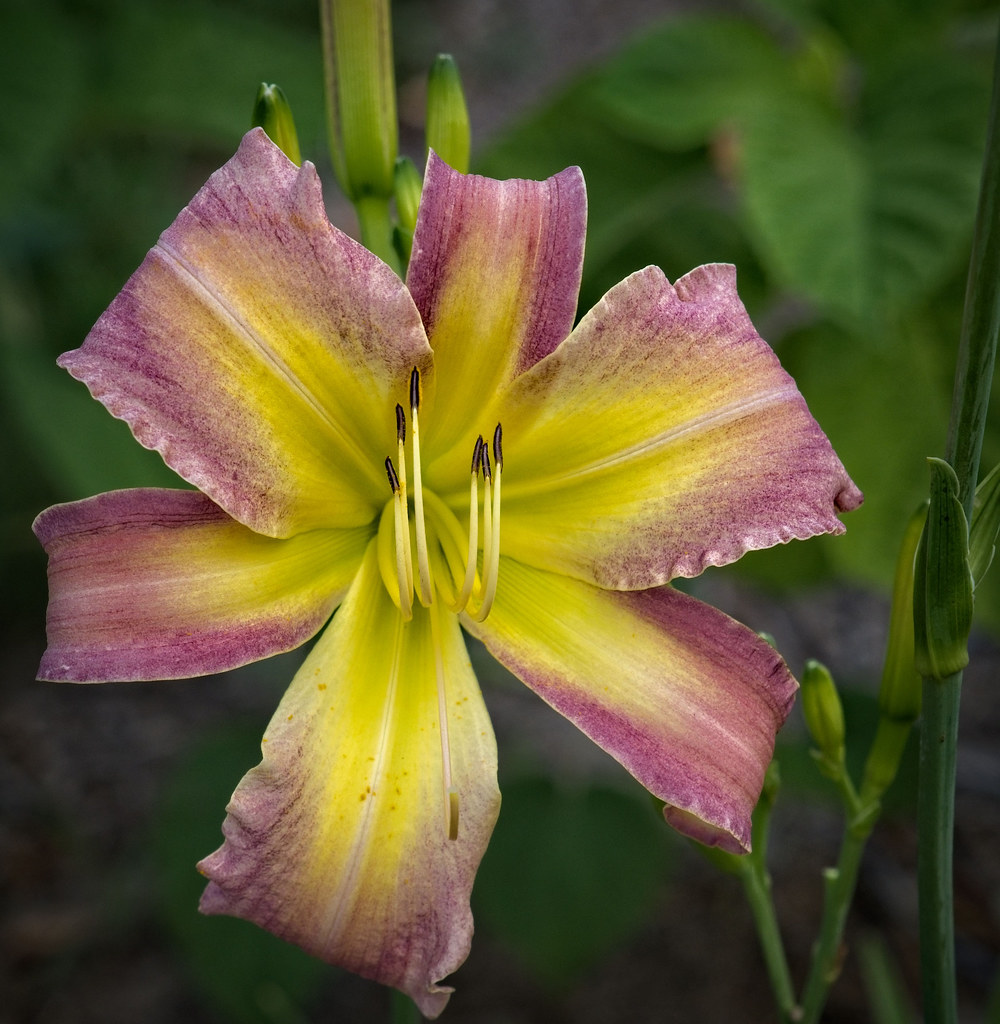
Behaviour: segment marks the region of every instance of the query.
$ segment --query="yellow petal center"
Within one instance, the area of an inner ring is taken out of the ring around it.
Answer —
[[[452,779],[447,713],[447,685],[440,639],[442,607],[455,614],[466,611],[477,621],[484,621],[493,606],[499,573],[501,480],[503,464],[501,427],[497,423],[492,442],[493,459],[491,463],[489,446],[480,435],[475,444],[471,463],[469,515],[466,531],[450,509],[431,489],[424,487],[420,451],[420,374],[414,367],[410,381],[410,449],[407,453],[406,416],[402,406],[396,405],[397,456],[384,459],[391,495],[380,516],[377,546],[380,575],[388,593],[406,623],[414,617],[414,596],[429,613],[435,656],[445,796],[446,829],[451,840],[458,836],[459,800]],[[412,469],[413,492],[412,515],[407,485],[407,455]],[[479,475],[483,478],[482,526],[480,531]],[[483,539],[480,568],[480,535]]]

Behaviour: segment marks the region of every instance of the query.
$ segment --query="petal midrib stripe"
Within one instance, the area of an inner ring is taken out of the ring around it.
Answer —
[[[330,415],[329,410],[273,350],[211,283],[202,277],[198,268],[166,244],[161,237],[156,247],[180,272],[184,273],[198,292],[226,318],[231,321],[264,361],[272,367],[278,376],[286,382],[290,389],[296,392],[328,428],[342,447],[348,452],[356,465],[375,487],[381,487],[383,480],[378,470],[380,463],[371,459],[370,454],[363,451],[351,432],[346,431],[338,421]]]
[[[687,420],[682,424],[663,431],[645,440],[615,453],[570,470],[549,472],[542,477],[521,481],[515,479],[505,483],[507,500],[575,482],[582,478],[593,476],[627,462],[651,455],[689,435],[710,431],[746,415],[755,413],[768,406],[797,396],[797,388],[792,384],[787,386],[738,400]]]

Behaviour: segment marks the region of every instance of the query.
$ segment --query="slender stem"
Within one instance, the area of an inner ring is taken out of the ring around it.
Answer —
[[[790,1024],[797,1020],[797,1008],[793,983],[781,936],[772,895],[771,879],[767,867],[767,855],[770,819],[780,782],[778,762],[774,760],[769,767],[761,795],[752,817],[752,851],[745,856],[733,858],[750,906],[773,992],[779,1011],[781,1024]]]
[[[849,909],[852,902],[863,852],[875,819],[874,815],[862,828],[847,826],[836,867],[827,869],[824,874],[825,887],[823,912],[819,937],[814,948],[809,973],[803,995],[801,1021],[805,1024],[814,1024],[818,1021],[830,988],[839,974],[841,941]]]
[[[921,731],[918,882],[920,905],[922,982],[925,1020],[949,1024],[958,1018],[954,966],[954,927],[952,873],[955,763],[961,682],[960,673],[941,680],[925,678],[923,685],[923,723]],[[995,62],[992,102],[953,396],[952,412],[945,456],[958,475],[961,500],[970,519],[994,367],[997,334],[1000,329],[1000,57]]]
[[[419,1024],[423,1019],[416,1005],[410,997],[393,988],[390,992],[390,1018],[391,1024]]]
[[[945,458],[956,472],[960,486],[960,497],[970,520],[994,369],[997,336],[1000,326],[1000,146],[1000,40],[998,36],[998,53],[994,68],[993,93],[975,230],[973,242]]]
[[[742,860],[740,875],[753,916],[771,985],[783,1024],[797,1020],[795,994],[781,936],[771,892],[771,880],[762,861],[752,854]]]
[[[952,879],[955,767],[962,672],[942,680],[928,679],[924,683],[920,751],[918,825],[918,876],[920,939],[924,1014],[927,1021],[954,1022],[957,1018],[957,996],[954,963],[954,925]]]

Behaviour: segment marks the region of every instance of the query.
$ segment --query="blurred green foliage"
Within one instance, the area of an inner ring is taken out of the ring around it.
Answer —
[[[180,484],[156,456],[139,448],[123,424],[113,421],[82,387],[53,365],[56,354],[76,347],[153,243],[211,172],[229,157],[249,124],[256,85],[263,79],[279,81],[294,103],[302,140],[311,152],[324,152],[322,78],[315,4],[309,0],[281,4],[280,18],[271,4],[241,0],[216,3],[108,0],[39,0],[5,6],[1,47],[9,107],[0,170],[0,426],[7,441],[0,449],[0,542],[4,578],[36,578],[43,564],[27,526],[42,505],[123,486]],[[18,603],[4,587],[5,606]]]
[[[159,893],[159,909],[164,924],[191,975],[220,1019],[237,1024],[288,1024],[308,1020],[304,1012],[322,984],[340,973],[245,921],[226,917],[205,917],[195,911],[205,882],[192,866],[221,844],[220,823],[222,811],[239,777],[259,758],[260,742],[258,723],[235,723],[193,747],[170,782],[150,842]]]
[[[583,167],[592,206],[581,310],[588,308],[617,280],[646,263],[657,263],[674,279],[704,261],[730,261],[738,266],[740,293],[762,334],[774,346],[866,497],[865,507],[848,518],[848,539],[825,539],[746,557],[739,568],[778,586],[845,576],[886,586],[903,524],[928,487],[924,458],[943,449],[983,142],[996,16],[971,4],[880,0],[856,18],[840,0],[774,0],[759,21],[716,15],[672,18],[569,85],[541,109],[534,111],[478,161],[478,170],[494,175],[544,176],[574,161]],[[996,583],[981,594],[980,609],[998,622]],[[1000,455],[996,416],[986,443],[987,466]]]
[[[942,449],[978,177],[995,19],[992,6],[972,0],[866,0],[862,17],[854,0],[768,0],[756,20],[712,15],[671,19],[570,83],[477,157],[474,169],[497,176],[543,177],[573,163],[583,166],[591,202],[582,309],[589,309],[611,285],[647,263],[660,264],[673,280],[701,262],[732,261],[739,269],[740,291],[762,334],[773,344],[868,499],[848,520],[849,535],[747,556],[738,569],[774,586],[854,578],[888,588],[900,531],[928,486],[924,458]],[[117,487],[179,482],[52,361],[77,345],[161,231],[213,170],[230,156],[247,126],[259,82],[279,82],[293,106],[304,156],[325,163],[318,27],[314,0],[38,0],[7,6],[2,43],[8,111],[0,181],[0,449],[0,531],[6,608],[22,607],[26,590],[41,622],[44,561],[27,528],[41,506]],[[474,898],[484,926],[522,953],[543,980],[563,985],[638,926],[667,861],[657,820],[633,795],[602,789],[558,790],[548,781],[528,776],[507,782],[503,814]],[[168,795],[156,848],[162,860],[165,921],[215,1006],[230,1020],[279,1019],[283,1011],[262,1005],[319,984],[314,965],[242,922],[197,918],[193,909],[200,883],[192,863],[215,847],[227,793],[256,757],[256,740],[237,730],[196,749]],[[977,611],[1000,624],[1000,573],[977,591]],[[874,704],[848,697],[848,759],[857,757],[851,721],[872,724]],[[784,748],[785,777],[812,777],[805,744]],[[994,414],[984,450],[987,468],[1000,457],[1000,421]],[[401,66],[425,66],[431,54],[414,57],[401,33]],[[584,891],[598,903],[568,913]],[[523,902],[509,900],[516,882]]]

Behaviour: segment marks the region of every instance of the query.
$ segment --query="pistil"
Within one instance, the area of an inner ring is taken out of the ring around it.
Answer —
[[[397,438],[397,457],[399,465],[400,500],[402,512],[403,536],[403,545],[408,594],[412,595],[413,586],[412,567],[412,560],[409,531],[405,449],[406,430],[405,413],[401,405],[397,403],[396,408]]]
[[[453,782],[447,709],[446,680],[443,659],[439,619],[440,607],[437,603],[429,608],[432,642],[434,651],[440,739],[442,758],[442,771],[445,805],[446,827],[449,840],[456,840],[458,836],[459,820],[459,796],[457,788]]]
[[[432,592],[428,557],[421,469],[418,412],[420,401],[420,379],[419,372],[415,366],[411,372],[410,385],[410,403],[411,407],[415,521],[419,582],[418,595],[422,604],[426,607],[432,603]]]

